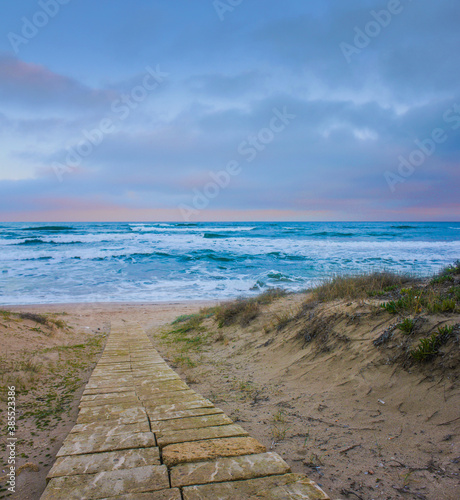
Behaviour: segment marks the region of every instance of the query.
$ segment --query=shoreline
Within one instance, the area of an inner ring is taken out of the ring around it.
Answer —
[[[91,309],[99,308],[130,307],[162,307],[185,306],[190,305],[207,307],[205,306],[214,305],[226,301],[235,300],[231,298],[224,300],[214,300],[196,299],[184,300],[145,302],[147,301],[137,302],[63,302],[24,304],[0,304],[0,309],[6,308],[12,311],[28,308],[35,309],[60,308],[76,308],[87,307]]]

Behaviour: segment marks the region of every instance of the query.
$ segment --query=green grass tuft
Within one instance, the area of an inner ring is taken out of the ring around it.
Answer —
[[[453,326],[446,326],[442,327],[439,327],[437,332],[432,334],[429,338],[423,338],[419,340],[419,345],[413,350],[410,353],[413,359],[420,362],[428,361],[437,356],[440,347],[447,342],[453,333]]]
[[[404,334],[409,335],[414,331],[415,326],[415,322],[413,319],[409,318],[405,318],[401,323],[397,325],[397,328],[403,332]]]

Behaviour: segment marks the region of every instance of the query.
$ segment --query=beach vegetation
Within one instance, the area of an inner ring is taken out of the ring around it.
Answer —
[[[176,356],[173,359],[173,363],[177,366],[179,366],[189,368],[193,368],[197,366],[197,363],[190,358],[190,357],[183,354]]]
[[[215,316],[219,328],[238,324],[242,327],[247,326],[258,317],[261,311],[260,306],[265,306],[287,295],[288,292],[279,288],[272,288],[254,297],[249,297],[239,298],[231,302],[221,304],[211,310],[211,314]]]
[[[185,315],[176,319],[172,324],[177,326],[171,330],[171,333],[178,334],[185,334],[191,331],[201,331],[204,329],[201,325],[204,318],[201,313],[190,315]],[[180,318],[180,322],[176,320]]]
[[[22,313],[18,313],[17,316],[22,319],[25,320],[29,320],[44,325],[48,325],[48,319],[45,315],[41,314],[26,312]]]
[[[179,323],[183,323],[188,321],[197,315],[185,314],[177,317],[171,324],[174,325]]]
[[[442,284],[448,282],[450,283],[455,281],[455,277],[460,277],[460,260],[457,260],[456,262],[448,266],[443,269],[435,276],[431,279],[431,283],[436,284]]]
[[[427,361],[435,357],[439,352],[439,348],[447,342],[453,333],[453,326],[439,327],[437,331],[427,338],[421,338],[417,347],[410,352],[411,355],[414,360],[421,362]]]
[[[289,310],[280,312],[274,314],[274,318],[273,323],[275,329],[279,331],[286,327],[288,324],[295,320],[298,316],[291,311],[292,310]]]
[[[414,319],[410,318],[405,318],[402,322],[397,325],[397,328],[402,332],[407,335],[409,335],[413,332],[415,327],[415,323]]]
[[[257,317],[260,311],[259,303],[252,299],[243,299],[241,298],[231,302],[223,304],[215,311],[215,318],[219,328],[236,324],[234,323],[239,323],[242,327],[246,326]]]
[[[287,431],[289,430],[289,426],[286,420],[285,414],[283,410],[279,410],[272,416],[271,428],[271,432],[274,443],[278,443],[286,438]]]
[[[404,285],[416,283],[418,279],[400,274],[387,272],[375,272],[368,274],[363,274],[348,276],[337,276],[323,283],[312,290],[313,297],[320,302],[326,302],[338,299],[360,299],[388,294],[400,288]]]

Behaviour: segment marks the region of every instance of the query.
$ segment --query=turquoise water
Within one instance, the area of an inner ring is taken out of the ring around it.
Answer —
[[[429,275],[460,258],[460,223],[307,223],[284,222],[250,223],[4,223],[0,225],[0,304],[27,304],[61,302],[147,302],[181,300],[220,299],[253,294],[274,286],[296,291],[305,289],[332,275],[382,269],[422,276]]]

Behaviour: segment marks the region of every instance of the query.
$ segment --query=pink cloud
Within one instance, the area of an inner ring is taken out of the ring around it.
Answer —
[[[47,105],[48,104],[85,105],[89,106],[108,103],[117,96],[116,92],[107,90],[92,89],[83,85],[76,80],[56,73],[42,65],[22,61],[14,57],[2,55],[0,59],[0,99],[3,98],[9,102],[19,102],[25,104]]]

